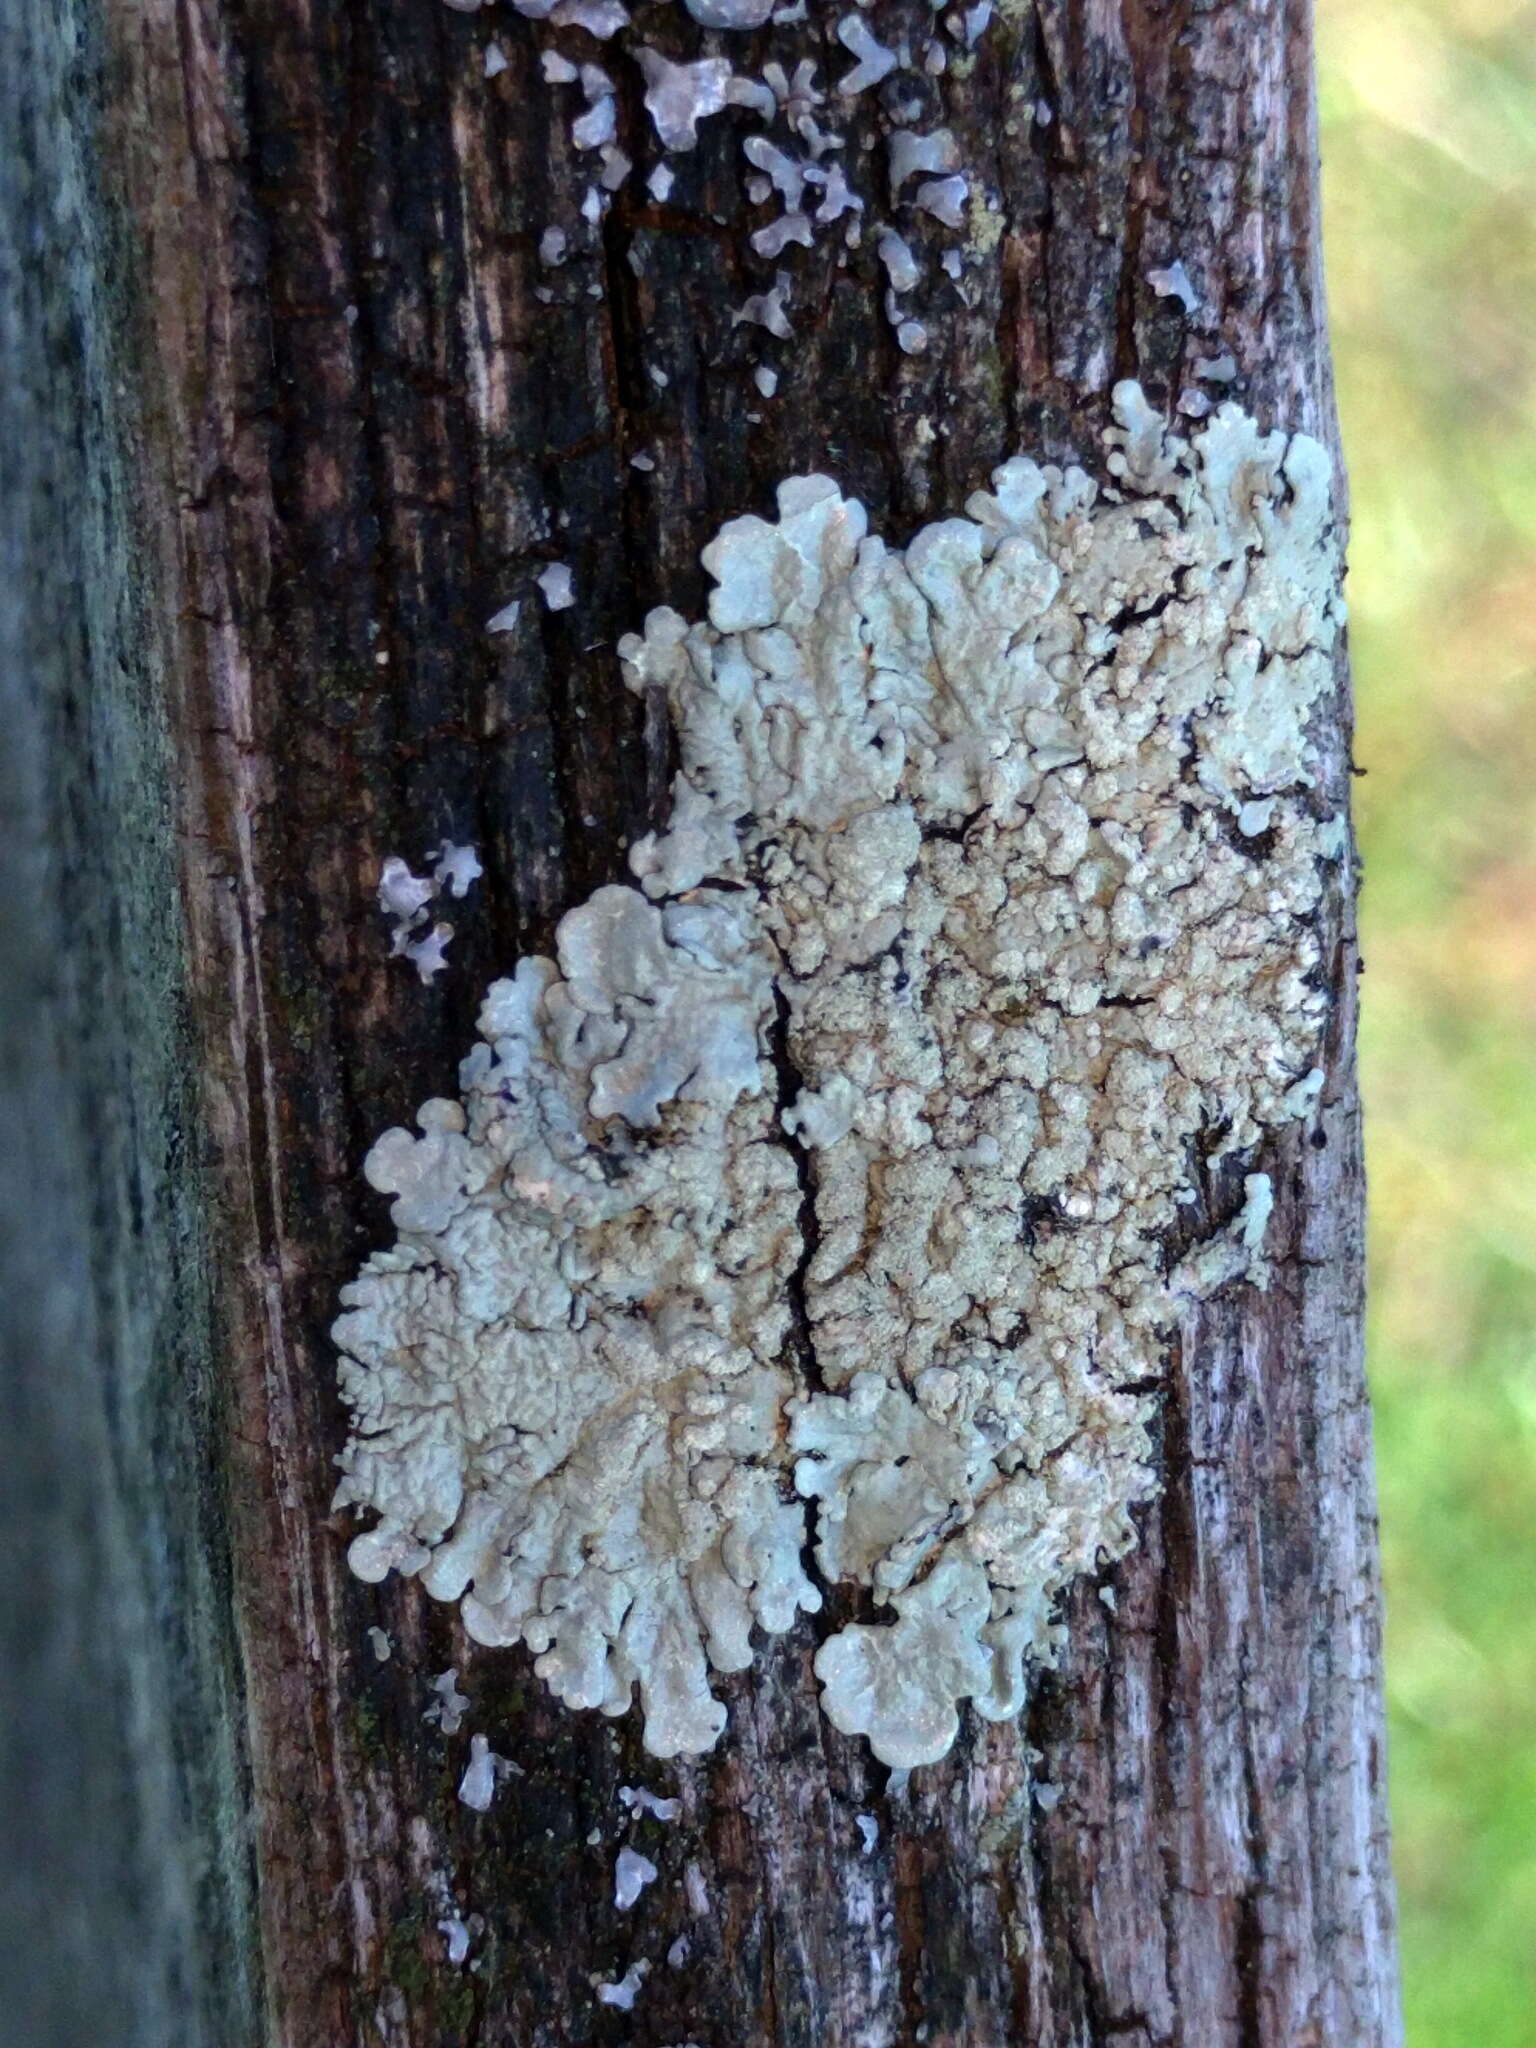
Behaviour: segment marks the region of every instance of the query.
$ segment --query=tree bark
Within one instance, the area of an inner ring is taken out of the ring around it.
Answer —
[[[926,354],[902,354],[884,317],[872,237],[842,271],[824,246],[803,254],[778,398],[761,400],[749,372],[763,337],[731,316],[773,273],[749,251],[736,113],[705,122],[665,204],[634,175],[560,270],[541,268],[537,244],[591,182],[528,21],[413,0],[102,0],[113,73],[107,167],[126,192],[138,259],[133,385],[146,578],[159,613],[214,1238],[215,1368],[227,1405],[207,1447],[227,1475],[235,1607],[242,1646],[268,2038],[289,2048],[517,2048],[590,2042],[1387,2048],[1398,2039],[1384,1812],[1372,1462],[1360,1357],[1361,1170],[1352,1050],[1356,958],[1351,902],[1329,902],[1327,1087],[1318,1117],[1273,1144],[1275,1280],[1190,1311],[1167,1363],[1161,1498],[1141,1513],[1137,1552],[1068,1601],[1069,1649],[1017,1725],[968,1722],[951,1756],[902,1787],[818,1712],[809,1621],[725,1686],[731,1725],[716,1754],[665,1775],[685,1813],[654,1850],[663,1876],[626,1915],[611,1904],[617,1785],[658,1782],[632,1724],[570,1714],[547,1698],[522,1652],[481,1652],[415,1587],[354,1583],[328,1502],[344,1430],[327,1331],[338,1291],[382,1227],[358,1166],[374,1135],[450,1084],[484,985],[597,885],[624,877],[624,845],[657,821],[669,777],[668,736],[621,689],[613,643],[658,602],[701,611],[700,545],[795,471],[829,469],[893,538],[959,506],[1009,452],[1076,458],[1097,446],[1113,381],[1131,375],[1171,408],[1210,357],[1231,356],[1231,392],[1264,421],[1335,441],[1319,254],[1309,10],[1304,0],[1013,0],[925,98],[995,196],[969,301],[934,295]],[[382,860],[447,835],[476,842],[488,871],[440,981],[428,990],[388,958],[372,896]],[[525,1771],[483,1818],[455,1800],[464,1747],[423,1722],[424,1676],[455,1664],[478,1726]],[[848,61],[818,9],[794,31],[716,40],[745,73],[788,43],[835,79]],[[572,564],[579,604],[488,637],[483,622],[551,559]],[[610,49],[622,144],[645,163],[639,75]],[[887,44],[934,33],[927,0],[886,0],[870,18]],[[644,1955],[654,1967],[632,2014],[598,2006],[591,1986]],[[677,54],[698,45],[681,9],[648,5],[633,32]],[[449,1965],[440,1917],[480,1914],[475,1970]],[[1197,1232],[1236,1207],[1237,1169],[1203,1188]],[[1325,734],[1326,788],[1347,788],[1347,724]],[[1191,312],[1147,275],[1179,261],[1199,302]],[[1052,1809],[1027,1799],[1031,1775],[1061,1789]],[[493,32],[508,68],[484,75]],[[853,1816],[881,1830],[865,1856]]]
[[[214,2048],[255,2039],[259,1960],[247,1938],[252,1896],[228,1539],[213,1462],[220,1456],[198,1129],[164,685],[167,638],[144,568],[136,506],[125,223],[100,177],[101,23],[86,0],[20,0],[0,12],[0,1168],[0,1540],[7,1575],[0,1611],[0,2032],[28,2048]]]

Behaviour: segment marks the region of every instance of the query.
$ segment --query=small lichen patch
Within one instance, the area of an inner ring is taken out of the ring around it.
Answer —
[[[547,565],[535,579],[543,596],[546,607],[552,612],[571,608],[575,602],[572,573],[570,566],[563,562],[554,562]]]
[[[625,1845],[619,1850],[615,1866],[615,1880],[614,1903],[617,1910],[628,1911],[633,1907],[645,1887],[656,1880],[659,1874],[657,1866],[648,1858]]]
[[[892,550],[825,476],[784,483],[775,520],[733,519],[703,554],[715,583],[705,623],[659,609],[620,648],[631,687],[665,696],[682,762],[666,826],[632,849],[636,887],[607,886],[560,921],[554,959],[530,958],[490,989],[456,1103],[435,1100],[365,1162],[401,1233],[348,1287],[336,1331],[354,1423],[337,1500],[378,1516],[350,1553],[360,1577],[412,1571],[487,1645],[528,1644],[539,1673],[566,1703],[622,1713],[639,1685],[648,1747],[662,1757],[709,1748],[725,1721],[709,1675],[750,1665],[754,1630],[781,1633],[835,1581],[866,1588],[890,1615],[833,1633],[815,1657],[828,1717],[902,1771],[944,1753],[965,1700],[993,1718],[1019,1711],[1028,1667],[1053,1655],[1059,1593],[1133,1543],[1132,1507],[1155,1487],[1147,1425],[1178,1298],[1261,1273],[1272,1184],[1251,1172],[1241,1213],[1170,1270],[1195,1163],[1244,1153],[1315,1100],[1321,873],[1345,837],[1314,789],[1307,720],[1328,687],[1340,611],[1327,455],[1224,406],[1187,442],[1122,385],[1101,488],[1083,471],[1009,461],[966,509]]]
[[[431,876],[417,877],[399,856],[389,856],[383,864],[377,893],[380,909],[394,920],[391,932],[391,955],[411,962],[423,983],[428,985],[446,966],[446,948],[453,936],[453,926],[446,922],[431,923],[429,905],[439,891],[446,888],[455,898],[462,898],[483,871],[473,845],[457,846],[445,839],[426,859],[434,865]]]
[[[446,1948],[446,1960],[451,1967],[461,1967],[468,1958],[470,1943],[470,1932],[464,1921],[456,1916],[436,1921],[437,1931],[444,1936]]]
[[[437,891],[433,878],[413,876],[406,862],[398,856],[391,855],[383,862],[377,894],[380,909],[408,929]]]
[[[436,1723],[444,1735],[451,1735],[457,1732],[470,1703],[469,1697],[457,1690],[457,1668],[449,1668],[431,1681],[431,1689],[437,1696],[432,1705],[425,1710],[423,1719]]]
[[[598,2003],[625,2011],[633,2010],[639,1993],[649,1972],[650,1965],[647,1960],[641,1959],[631,1963],[621,1979],[614,1981],[597,1981],[594,1986]]]
[[[1198,310],[1200,300],[1182,261],[1175,261],[1168,266],[1147,271],[1147,281],[1159,296],[1177,299],[1188,313]]]
[[[623,1785],[618,1788],[617,1798],[632,1815],[647,1814],[663,1822],[672,1822],[681,1814],[681,1801],[674,1797],[663,1797],[646,1788]]]
[[[863,241],[859,217],[876,198],[868,177],[883,167],[873,148],[883,138],[891,208],[933,253],[939,230],[997,236],[996,195],[970,201],[977,171],[964,172],[951,131],[913,128],[936,114],[932,81],[946,71],[968,77],[993,13],[990,1],[944,13],[927,40],[904,34],[887,43],[876,33],[870,1],[814,24],[805,1],[775,6],[772,0],[682,0],[667,26],[652,12],[636,23],[620,0],[513,0],[518,12],[553,32],[581,28],[605,44],[605,66],[577,62],[546,39],[538,52],[542,79],[552,86],[581,83],[587,106],[569,122],[573,147],[599,153],[603,171],[581,212],[591,228],[636,166],[616,141],[626,74],[637,71],[655,148],[669,155],[695,150],[702,125],[739,110],[752,117],[741,139],[744,191],[752,206],[765,205],[776,190],[785,203],[779,217],[750,225],[742,254],[822,271],[823,285],[805,277],[808,301],[823,290],[826,256],[841,270]],[[593,238],[551,226],[540,248],[547,277],[531,288],[539,304],[570,303],[553,274],[567,262],[582,266],[593,254]],[[921,304],[890,319],[901,349],[914,356],[926,349],[931,308]],[[654,162],[641,173],[657,203],[678,204],[671,166]],[[775,54],[763,62],[742,35],[772,26]],[[485,65],[492,75],[508,66],[506,54],[492,44]],[[852,61],[821,78],[833,44]],[[594,277],[569,289],[603,298],[603,281]],[[751,292],[748,304],[772,309],[772,292]],[[959,47],[948,50],[939,29]]]
[[[515,1764],[491,1750],[485,1735],[476,1734],[471,1737],[471,1760],[462,1776],[457,1797],[466,1806],[477,1812],[489,1811],[499,1785],[506,1777],[520,1774]]]

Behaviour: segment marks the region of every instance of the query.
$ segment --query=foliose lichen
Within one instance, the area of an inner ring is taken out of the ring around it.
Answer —
[[[655,26],[649,18],[636,30],[620,0],[513,0],[517,12],[541,26],[541,38],[577,29],[609,44],[608,62],[639,71],[648,130],[626,135],[632,150],[663,154],[641,174],[657,204],[677,203],[675,159],[695,151],[703,123],[744,113],[750,121],[733,123],[740,137],[745,197],[754,209],[782,201],[782,209],[748,229],[746,247],[767,265],[820,248],[822,259],[844,269],[864,239],[863,215],[883,203],[877,186],[861,190],[877,133],[885,134],[891,175],[885,206],[914,238],[899,284],[886,293],[887,317],[901,351],[916,356],[927,348],[928,319],[949,301],[950,286],[968,300],[960,249],[935,240],[935,225],[982,248],[1001,231],[989,211],[998,201],[975,167],[964,167],[951,131],[914,132],[928,96],[914,90],[949,69],[947,48],[939,37],[883,43],[858,9],[814,23],[804,3],[774,6],[774,0],[681,0],[694,32],[683,37],[699,54],[673,55],[640,38]],[[604,296],[601,280],[554,279],[570,258],[579,272],[603,246],[601,227],[609,203],[638,165],[617,140],[621,118],[616,74],[544,40],[538,52],[542,79],[552,87],[581,83],[586,105],[568,124],[573,147],[601,153],[602,173],[579,206],[586,233],[571,220],[546,226],[538,250],[546,278],[532,289],[538,303]],[[774,285],[748,294],[734,324],[758,323],[776,340],[793,338],[785,309],[793,276],[776,271]],[[967,70],[993,10],[984,3],[934,21],[954,43],[956,75]],[[820,81],[829,31],[852,62],[825,85]],[[744,39],[769,31],[776,51],[756,69],[736,69],[761,57]],[[497,78],[511,66],[498,44],[486,46],[485,75]],[[940,288],[928,273],[935,254],[950,285]],[[938,173],[907,192],[908,181],[923,172]],[[628,258],[638,274],[644,255],[632,246]],[[667,40],[683,28],[674,16]],[[475,0],[449,0],[468,10]],[[895,226],[874,222],[888,236]]]
[[[1083,470],[1010,460],[966,509],[892,550],[826,476],[785,482],[775,520],[733,519],[703,555],[716,584],[702,623],[661,608],[620,649],[630,687],[666,697],[681,759],[666,826],[633,848],[634,886],[606,886],[559,923],[555,958],[528,958],[489,991],[460,1092],[378,1142],[365,1164],[400,1232],[347,1289],[335,1332],[353,1425],[337,1499],[377,1517],[350,1550],[359,1577],[415,1572],[483,1644],[525,1644],[562,1701],[621,1714],[639,1686],[647,1746],[660,1757],[708,1749],[726,1718],[709,1685],[841,1584],[865,1588],[892,1617],[830,1633],[815,1658],[827,1715],[898,1769],[934,1760],[953,1742],[962,1700],[994,1718],[1018,1712],[1029,1666],[1053,1656],[1062,1589],[1133,1544],[1132,1508],[1156,1486],[1148,1432],[1176,1301],[1257,1271],[1273,1187],[1250,1173],[1240,1216],[1176,1265],[1170,1250],[1198,1163],[1247,1152],[1315,1099],[1321,875],[1346,838],[1315,783],[1307,720],[1331,683],[1340,583],[1326,451],[1223,406],[1186,442],[1122,384],[1101,488]]]

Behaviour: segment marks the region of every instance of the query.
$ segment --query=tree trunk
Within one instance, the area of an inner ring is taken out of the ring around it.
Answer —
[[[1017,1723],[967,1720],[951,1754],[904,1785],[819,1714],[810,1619],[723,1685],[731,1725],[714,1753],[664,1773],[684,1816],[645,1840],[662,1876],[626,1914],[611,1901],[620,1783],[661,1783],[631,1720],[569,1713],[532,1678],[526,1651],[480,1651],[411,1583],[357,1584],[329,1500],[345,1428],[328,1334],[338,1290],[381,1234],[380,1205],[358,1173],[372,1139],[451,1084],[485,985],[597,886],[625,878],[625,847],[661,816],[673,765],[668,732],[621,687],[613,644],[657,603],[702,615],[701,548],[728,517],[769,508],[781,477],[826,469],[893,540],[958,509],[1011,452],[1080,460],[1098,448],[1114,380],[1137,377],[1157,405],[1231,394],[1264,423],[1334,439],[1319,248],[1307,1],[1008,0],[968,44],[921,0],[885,0],[866,17],[885,45],[944,43],[946,72],[902,74],[917,128],[948,127],[972,182],[965,293],[924,285],[925,351],[898,347],[870,232],[842,269],[835,235],[795,254],[791,345],[731,317],[776,271],[749,247],[739,109],[705,120],[662,199],[643,180],[657,153],[633,59],[579,31],[422,0],[99,0],[110,65],[105,189],[127,194],[139,575],[161,632],[213,1254],[214,1369],[225,1403],[205,1449],[226,1473],[269,2038],[289,2048],[519,2048],[581,2042],[1387,2048],[1398,2039],[1385,1827],[1371,1453],[1361,1365],[1361,1162],[1352,1052],[1356,951],[1348,896],[1326,903],[1327,1083],[1318,1112],[1271,1142],[1273,1280],[1188,1310],[1166,1366],[1160,1497],[1138,1512],[1139,1547],[1066,1602],[1067,1648]],[[373,895],[382,861],[447,836],[476,843],[487,869],[430,988],[389,957]],[[628,35],[679,56],[724,50],[742,74],[810,55],[824,83],[853,66],[826,19],[702,39],[681,8],[647,5]],[[605,63],[617,86],[617,140],[639,164],[595,226],[578,209],[597,167],[569,139],[580,87],[543,83],[541,49]],[[465,1744],[423,1721],[426,1677],[452,1665],[491,1743],[524,1769],[484,1817],[456,1799]],[[883,86],[841,121],[876,214],[895,90]],[[1204,1184],[1193,1236],[1232,1215],[1242,1173],[1229,1163]],[[547,611],[531,579],[552,560],[572,566],[578,603]],[[592,1985],[653,1965],[632,2013],[599,2005]],[[1324,736],[1326,791],[1348,789],[1344,716]],[[471,1967],[451,1964],[439,1920],[475,1917]],[[513,632],[484,631],[513,594],[526,599]],[[549,225],[569,238],[565,262],[539,259]],[[763,397],[751,365],[772,354],[779,391]]]

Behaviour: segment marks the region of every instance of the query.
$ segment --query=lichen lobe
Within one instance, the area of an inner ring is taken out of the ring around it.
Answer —
[[[1340,830],[1313,788],[1307,721],[1329,683],[1341,611],[1326,452],[1223,407],[1186,443],[1126,384],[1108,437],[1107,484],[1017,458],[955,517],[890,550],[827,477],[790,479],[774,520],[734,519],[704,553],[716,584],[705,623],[660,609],[620,648],[631,687],[666,694],[682,760],[666,828],[633,849],[636,887],[606,887],[560,922],[555,959],[529,958],[489,991],[456,1103],[426,1104],[419,1136],[386,1132],[366,1162],[401,1234],[345,1291],[336,1334],[353,1425],[337,1499],[379,1517],[350,1552],[360,1577],[412,1571],[487,1644],[525,1643],[564,1702],[622,1713],[639,1685],[648,1747],[664,1756],[708,1749],[725,1721],[708,1676],[751,1663],[753,1626],[777,1634],[823,1599],[801,1559],[809,1535],[819,1581],[868,1587],[894,1618],[832,1633],[815,1658],[828,1716],[899,1768],[934,1760],[953,1742],[961,1700],[999,1718],[1019,1710],[1029,1663],[1051,1658],[1059,1592],[1134,1541],[1131,1507],[1153,1490],[1150,1393],[1177,1301],[1254,1270],[1268,1204],[1251,1202],[1209,1258],[1169,1258],[1194,1159],[1245,1153],[1309,1103],[1322,1010],[1314,919]],[[779,1010],[800,1095],[781,1115],[769,1053]],[[815,1384],[795,1350],[791,1287],[800,1288]],[[815,1232],[806,1246],[797,1158],[809,1160]]]

